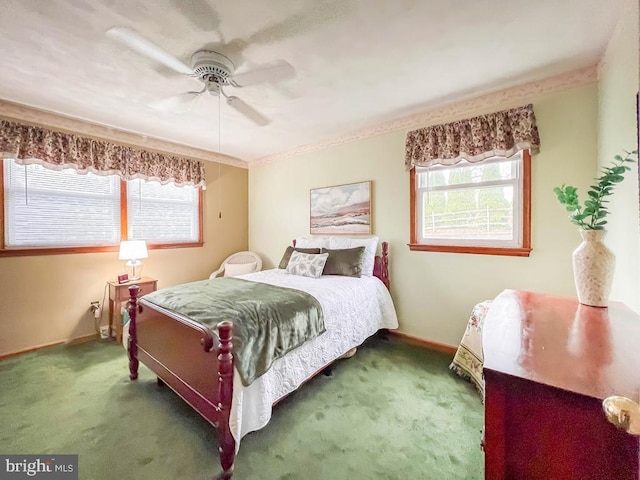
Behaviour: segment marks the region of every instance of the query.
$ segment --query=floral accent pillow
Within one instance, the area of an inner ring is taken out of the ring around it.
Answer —
[[[320,248],[296,248],[289,246],[286,250],[279,264],[278,268],[282,269],[286,269],[290,259],[291,255],[294,250],[302,253],[313,254],[318,254],[322,252]]]
[[[293,251],[286,269],[287,273],[315,278],[319,278],[322,274],[324,268],[329,255],[328,253],[320,254],[309,254]]]

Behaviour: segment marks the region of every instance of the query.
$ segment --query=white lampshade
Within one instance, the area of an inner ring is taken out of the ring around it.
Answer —
[[[133,240],[131,241],[123,241],[120,243],[119,258],[121,260],[128,260],[125,265],[125,270],[126,270],[130,280],[139,280],[142,270],[142,263],[139,259],[144,258],[148,258],[148,254],[145,240]]]
[[[119,258],[121,260],[135,260],[139,259],[148,258],[148,254],[147,250],[146,241],[142,240],[131,240],[127,241],[123,241],[120,243]]]

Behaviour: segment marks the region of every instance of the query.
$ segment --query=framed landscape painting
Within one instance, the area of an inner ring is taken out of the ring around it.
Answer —
[[[310,234],[371,234],[371,181],[362,182],[312,189],[310,193]]]

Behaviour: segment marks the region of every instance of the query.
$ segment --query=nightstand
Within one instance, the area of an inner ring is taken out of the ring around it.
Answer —
[[[157,288],[157,280],[150,277],[142,277],[141,279],[120,284],[116,281],[109,281],[109,332],[110,338],[114,332],[118,343],[122,343],[123,319],[121,312],[122,305],[128,301],[129,297],[129,287],[137,284],[140,288],[139,296],[155,291]]]

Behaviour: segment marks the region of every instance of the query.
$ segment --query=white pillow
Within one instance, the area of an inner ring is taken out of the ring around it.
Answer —
[[[252,262],[250,263],[237,263],[239,264],[231,263],[227,263],[224,268],[224,277],[232,277],[245,274],[255,272],[257,262]]]
[[[299,237],[295,239],[295,248],[330,248],[329,245],[330,237]]]
[[[315,278],[319,278],[321,276],[329,254],[328,253],[320,254],[308,254],[294,251],[291,256],[288,264],[286,268],[287,273]]]
[[[362,271],[361,275],[366,276],[373,276],[373,272],[378,241],[379,241],[378,237],[356,238],[335,236],[331,236],[328,249],[341,249],[352,248],[361,246],[365,246],[365,250],[363,258]]]

